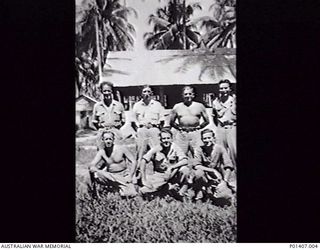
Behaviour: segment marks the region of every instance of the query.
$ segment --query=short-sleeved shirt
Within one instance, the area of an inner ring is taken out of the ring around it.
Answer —
[[[184,153],[180,148],[179,146],[174,143],[172,143],[169,151],[167,155],[164,154],[162,149],[163,148],[159,147],[152,149],[146,153],[143,157],[143,159],[144,159],[148,162],[152,161],[154,168],[155,171],[160,172],[164,172],[168,169],[163,168],[162,164],[165,163],[169,165],[175,164],[184,159],[187,159],[187,157]]]
[[[116,100],[112,100],[112,101],[109,107],[102,101],[95,104],[93,111],[93,117],[92,121],[95,122],[102,122],[104,126],[109,127],[107,126],[114,127],[118,127],[122,125],[121,121],[124,121],[125,116],[124,112],[124,108],[122,104]]]
[[[222,124],[226,122],[235,123],[236,119],[236,99],[235,95],[230,95],[226,101],[224,103],[219,100],[219,98],[217,98],[213,101],[212,106],[217,112],[218,114],[218,120],[221,125],[222,122]]]
[[[208,154],[203,150],[203,146],[196,148],[195,153],[194,159],[195,161],[195,166],[200,165],[207,167],[213,168],[217,168],[219,169],[222,164],[224,169],[228,168],[232,169],[234,168],[231,160],[225,148],[222,146],[218,144],[214,144],[212,149],[212,153]]]
[[[161,104],[161,103],[155,100],[151,100],[149,104],[148,105],[143,102],[143,100],[141,100],[134,104],[132,111],[135,113],[138,124],[139,125],[147,125],[145,124],[159,125],[161,120],[164,120],[164,108]]]

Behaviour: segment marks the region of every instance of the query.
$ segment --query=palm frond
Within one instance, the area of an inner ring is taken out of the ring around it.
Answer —
[[[136,10],[134,8],[130,7],[122,7],[118,9],[117,9],[112,12],[112,14],[117,16],[126,17],[128,15],[133,14],[135,18],[138,18],[138,14]]]
[[[209,18],[204,18],[202,19],[201,17],[199,21],[200,25],[201,28],[205,27],[207,29],[212,29],[217,27],[221,27],[221,23],[214,19],[215,18],[207,17]]]
[[[161,18],[168,18],[168,16],[166,8],[158,8],[156,12],[157,16]]]
[[[197,3],[193,3],[189,5],[194,9],[202,10],[202,6],[201,6],[200,2],[195,2]]]
[[[170,24],[171,23],[166,20],[162,18],[156,17],[156,16],[152,14],[152,15],[149,16],[148,20],[148,24],[152,24],[153,23],[155,25],[157,25],[164,28],[170,25]]]
[[[188,29],[186,29],[186,35],[187,39],[191,40],[194,44],[198,44],[200,40],[200,38],[199,33],[197,33]]]
[[[156,34],[151,33],[153,32],[146,33],[144,34],[145,44],[146,48],[149,49],[153,49],[154,45],[155,45],[159,42],[161,37],[165,32],[165,31],[161,32],[160,32]]]

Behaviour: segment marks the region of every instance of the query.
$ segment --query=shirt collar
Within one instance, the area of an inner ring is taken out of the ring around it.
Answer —
[[[153,105],[154,104],[154,100],[152,99],[151,99],[149,104],[148,105],[144,103],[142,99],[141,100],[140,99],[141,105],[146,106]]]
[[[105,104],[103,100],[101,102],[100,100],[100,105],[101,105],[108,108],[112,106],[115,106],[116,105],[115,100],[112,100],[112,101],[109,107]]]
[[[173,149],[174,151],[173,143],[171,143],[171,145],[167,155],[167,157],[172,154]],[[160,152],[165,155],[163,150],[163,146],[162,149],[161,148]]]

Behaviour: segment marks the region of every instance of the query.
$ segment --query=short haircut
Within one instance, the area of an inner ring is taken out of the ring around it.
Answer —
[[[213,130],[209,129],[205,129],[201,131],[201,138],[202,138],[204,134],[208,133],[212,133],[212,136],[215,137],[215,132],[214,134]]]
[[[104,81],[100,83],[100,90],[102,91],[103,86],[106,85],[110,87],[111,87],[112,91],[113,89],[113,83],[112,82]]]
[[[101,135],[101,139],[103,140],[105,134],[111,134],[113,138],[113,141],[115,139],[115,135],[114,132],[113,132],[109,130],[105,130],[107,131],[103,131]]]
[[[143,85],[141,89],[141,93],[145,88],[149,88],[151,91],[152,93],[153,91],[151,87],[151,86],[146,84],[147,85]]]
[[[227,79],[223,79],[225,80],[220,80],[218,84],[219,86],[224,83],[230,84],[228,85],[231,86],[231,82]]]
[[[194,92],[192,93],[195,93],[195,88],[194,87],[190,85],[187,85],[183,87],[182,92],[183,93],[186,89],[190,89]]]
[[[160,135],[161,137],[161,133],[165,133],[170,134],[170,135],[172,139],[173,135],[170,129],[168,128],[162,128],[160,131]]]

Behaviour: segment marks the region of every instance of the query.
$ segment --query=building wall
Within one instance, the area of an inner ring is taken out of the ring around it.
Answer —
[[[160,101],[164,107],[170,109],[177,103],[182,101],[182,90],[185,85],[167,85],[163,86],[155,85],[157,86],[152,86],[156,99]],[[202,102],[206,107],[210,108],[213,97],[218,95],[218,84],[197,84],[193,85],[196,91],[196,96],[195,101]],[[128,87],[119,87],[115,88],[115,91],[119,91],[121,96],[121,100],[120,101],[124,104],[125,110],[130,110],[130,109],[136,101],[140,100],[141,91],[143,86],[130,86]],[[231,87],[235,93],[236,90],[236,84],[234,83]],[[129,106],[129,99],[131,99],[131,102]]]

